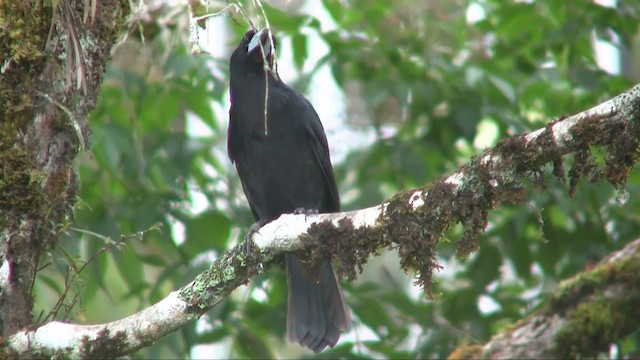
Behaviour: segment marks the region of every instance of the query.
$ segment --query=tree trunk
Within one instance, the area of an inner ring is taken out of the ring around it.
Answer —
[[[78,187],[75,160],[80,152],[87,148],[90,131],[87,121],[88,114],[95,105],[107,61],[116,38],[124,28],[129,6],[127,1],[111,0],[11,1],[3,0],[0,4],[0,57],[0,236],[0,334],[5,337],[32,324],[32,289],[40,255],[55,245],[65,227],[72,222]]]
[[[629,168],[637,162],[640,85],[607,103],[529,134],[509,138],[448,177],[430,186],[403,192],[381,206],[342,215],[323,214],[325,221],[309,226],[306,216],[298,215],[298,227],[283,219],[268,225],[253,237],[257,258],[248,257],[242,245],[226,253],[194,281],[143,312],[109,324],[82,326],[53,322],[37,329],[32,326],[32,289],[40,255],[55,245],[66,226],[72,222],[78,187],[75,161],[79,153],[87,148],[90,131],[86,117],[95,104],[110,49],[125,26],[125,18],[129,10],[128,0],[0,1],[0,225],[0,359],[10,355],[33,356],[47,354],[62,356],[124,355],[149,344],[210,309],[236,287],[266,269],[261,265],[283,251],[310,247],[315,239],[335,239],[315,242],[318,258],[340,257],[343,273],[353,274],[371,254],[395,242],[403,256],[403,267],[421,272],[420,282],[428,287],[435,264],[435,248],[444,230],[454,223],[464,223],[465,235],[458,243],[458,254],[464,256],[477,248],[477,235],[485,229],[487,213],[505,202],[523,202],[525,194],[521,182],[546,164],[561,164],[561,156],[571,153],[587,154],[591,145],[610,149],[605,176],[615,186],[624,186]],[[544,309],[483,347],[476,346],[456,355],[500,357],[594,356],[611,342],[638,328],[639,317],[631,306],[638,302],[638,242],[621,255],[614,255],[596,270],[565,284]],[[575,167],[575,176],[588,175],[589,169]],[[54,335],[74,341],[66,343],[50,341]],[[522,350],[521,342],[531,343],[531,351]],[[98,335],[102,341],[86,344]],[[605,330],[608,337],[596,337]],[[595,344],[588,352],[585,344]],[[144,332],[139,329],[144,318]]]

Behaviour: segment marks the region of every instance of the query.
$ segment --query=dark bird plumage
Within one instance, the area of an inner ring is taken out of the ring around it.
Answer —
[[[257,33],[251,30],[247,32],[230,59],[230,92],[231,104],[228,137],[228,153],[238,172],[246,196],[255,219],[260,223],[270,222],[284,213],[292,213],[298,209],[317,210],[321,213],[339,211],[340,202],[331,164],[327,141],[321,121],[309,101],[302,95],[282,82],[273,72],[265,70],[264,59],[271,66],[275,55],[275,40],[267,28]],[[293,253],[285,254],[289,288],[287,330],[289,339],[317,352],[328,346],[334,347],[341,333],[350,326],[350,314],[344,303],[342,292],[329,261],[312,270]],[[267,105],[267,118],[265,130],[265,98]]]

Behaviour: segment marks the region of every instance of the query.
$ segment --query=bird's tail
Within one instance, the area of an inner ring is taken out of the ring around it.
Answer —
[[[289,340],[300,344],[316,352],[323,350],[327,346],[334,347],[340,336],[341,331],[346,331],[350,326],[351,319],[349,311],[345,304],[342,291],[336,279],[331,263],[323,263],[316,270],[304,272],[304,266],[295,254],[289,253],[285,255],[289,286],[287,331]]]

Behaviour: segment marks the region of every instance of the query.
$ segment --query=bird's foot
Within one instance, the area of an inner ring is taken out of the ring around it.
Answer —
[[[313,215],[317,215],[319,214],[319,210],[317,209],[307,209],[300,207],[302,208],[299,208],[295,209],[293,213],[297,215],[299,214],[303,214],[307,216]]]
[[[253,247],[253,243],[252,238],[255,233],[258,233],[261,228],[268,222],[263,220],[261,220],[250,226],[249,230],[245,237],[241,246],[245,254],[249,255],[253,255],[254,252]]]

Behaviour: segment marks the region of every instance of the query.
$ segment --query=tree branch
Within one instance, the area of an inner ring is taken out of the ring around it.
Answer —
[[[600,262],[595,268],[563,282],[549,301],[537,311],[508,329],[495,336],[484,347],[479,345],[460,347],[450,355],[449,359],[474,359],[481,358],[508,359],[527,358],[532,359],[559,358],[608,357],[610,344],[622,339],[640,327],[640,314],[637,310],[637,305],[640,298],[640,238],[628,244],[621,250],[615,252]]]
[[[24,330],[8,338],[9,347],[19,354],[109,357],[125,355],[151,343],[170,332],[199,317],[218,303],[233,290],[264,271],[276,257],[286,251],[301,250],[312,263],[332,258],[338,261],[338,271],[352,279],[370,256],[376,254],[383,247],[393,246],[398,247],[402,268],[418,272],[418,281],[431,296],[431,274],[440,267],[435,259],[435,248],[447,227],[460,222],[466,231],[457,244],[457,256],[463,257],[478,248],[477,237],[486,228],[488,212],[506,202],[522,202],[525,198],[525,183],[532,182],[539,187],[544,183],[543,166],[552,163],[554,176],[566,181],[561,157],[571,152],[577,156],[569,174],[571,190],[575,187],[580,177],[605,178],[619,189],[624,186],[628,171],[638,159],[638,140],[640,136],[640,84],[628,91],[598,106],[568,118],[553,122],[534,132],[505,139],[447,177],[427,186],[399,193],[383,204],[366,209],[342,213],[311,215],[285,215],[261,228],[251,239],[251,247],[241,244],[225,253],[192,282],[151,307],[128,317],[108,324],[84,326],[53,322],[36,329]],[[591,147],[600,147],[608,156],[603,169],[599,169],[591,155]]]

